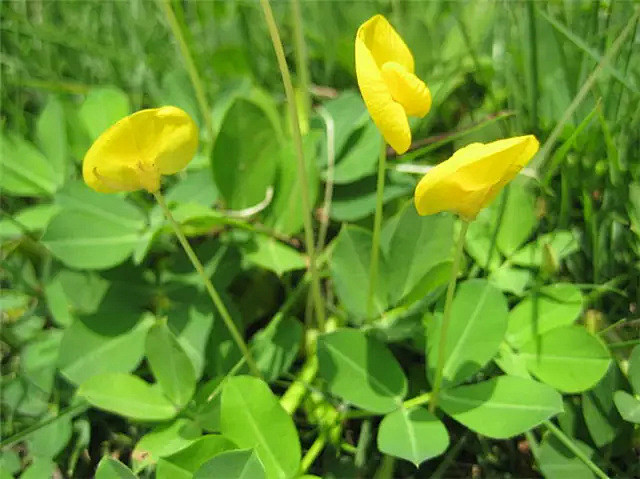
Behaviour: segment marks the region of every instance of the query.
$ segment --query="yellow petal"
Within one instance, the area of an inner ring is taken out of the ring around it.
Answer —
[[[381,73],[370,52],[360,37],[358,35],[355,46],[355,61],[358,84],[365,103],[374,122],[381,132],[386,141],[397,152],[401,154],[407,151],[411,143],[411,134],[406,113],[400,104],[394,101]]]
[[[139,189],[145,189],[151,192],[156,191],[160,184],[160,174],[172,174],[184,168],[193,157],[197,148],[197,128],[189,116],[177,107],[163,107],[161,108],[142,110],[124,118],[105,131],[94,143],[86,154],[83,163],[83,176],[86,183],[92,188],[101,192],[132,191]]]
[[[382,76],[394,100],[401,104],[407,114],[412,116],[423,117],[429,112],[432,101],[431,94],[426,84],[412,73],[408,72],[403,66],[396,62],[391,61],[383,64],[381,70]]]
[[[528,135],[496,141],[488,144],[473,143],[459,150],[448,160],[436,166],[423,177],[416,188],[414,199],[417,211],[422,215],[433,214],[442,211],[454,211],[468,220],[475,218],[479,211],[490,203],[507,183],[512,180],[523,167],[528,163],[538,150],[539,144],[534,135]]]
[[[383,15],[375,15],[360,26],[357,32],[357,38],[361,39],[371,54],[379,69],[382,68],[383,64],[391,61],[396,62],[401,65],[410,73],[414,73],[414,59],[409,49],[400,36]]]

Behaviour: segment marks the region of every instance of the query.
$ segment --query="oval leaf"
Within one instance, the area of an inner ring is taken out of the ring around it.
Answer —
[[[331,393],[344,399],[363,409],[382,414],[390,412],[398,408],[407,392],[407,379],[397,360],[384,344],[355,329],[345,329],[322,335],[317,340],[317,351],[319,362],[319,373],[327,382]]]
[[[485,280],[471,280],[460,284],[452,305],[450,322],[445,349],[445,361],[443,371],[443,384],[455,385],[463,381],[482,368],[491,358],[495,356],[504,337],[507,326],[508,310],[506,299],[498,289]],[[431,320],[428,325],[427,342],[427,350],[429,370],[429,376],[433,378],[438,360],[442,316],[440,315]]]
[[[542,287],[538,293],[526,298],[510,311],[506,337],[507,341],[515,348],[520,348],[530,340],[535,335],[541,335],[552,329],[572,324],[577,318],[581,312],[583,299],[580,291],[575,285],[563,283]]]
[[[633,423],[640,424],[640,400],[634,397],[625,391],[616,391],[614,395],[614,401],[619,413],[625,421]]]
[[[590,479],[596,477],[588,467],[553,435],[549,434],[544,437],[540,445],[537,461],[541,471],[546,479]],[[589,457],[593,457],[593,450],[579,440],[572,438],[572,442],[581,449]]]
[[[569,326],[554,329],[541,336],[535,338],[525,344],[521,351],[528,368],[538,379],[563,392],[568,393],[581,392],[592,388],[605,375],[610,363],[610,354],[605,344],[598,338],[592,335],[581,326]]]
[[[228,209],[241,209],[251,207],[263,201],[266,196],[267,188],[272,185],[276,166],[275,159],[278,149],[278,143],[273,124],[264,110],[253,102],[243,99],[237,99],[225,115],[222,126],[216,138],[212,154],[211,165],[216,185]]]
[[[102,409],[134,419],[140,420],[157,421],[171,419],[176,415],[176,410],[169,400],[164,397],[159,391],[138,377],[127,374],[117,373],[107,373],[91,377],[79,386],[77,392],[78,396],[83,397],[93,406]]]
[[[95,476],[95,479],[136,479],[136,477],[132,471],[119,461],[108,456],[104,456],[98,465]]]
[[[426,409],[419,407],[408,410],[401,408],[385,416],[380,425],[377,438],[378,449],[383,453],[410,461],[417,467],[423,462],[429,459],[440,455],[446,450],[449,444],[449,436],[447,430],[440,420]]]
[[[165,458],[164,461],[171,464],[175,468],[188,474],[190,479],[192,474],[200,468],[200,466],[213,457],[227,450],[235,449],[236,445],[221,435],[205,435],[187,447]]]
[[[225,452],[220,454],[203,464],[194,474],[193,479],[263,479],[266,477],[264,468],[259,458],[253,449],[239,450]]]
[[[440,406],[450,416],[473,431],[492,438],[503,439],[515,436],[531,429],[563,410],[561,395],[551,387],[526,378],[510,376],[500,376],[480,383],[442,391],[440,398]]]
[[[165,322],[152,326],[146,340],[146,354],[149,365],[156,380],[167,397],[178,406],[184,406],[191,398],[195,390],[196,382],[196,376],[191,361],[178,341]]]
[[[269,478],[292,478],[298,471],[301,455],[300,444],[296,428],[291,418],[281,406],[277,398],[263,381],[249,376],[236,376],[227,380],[223,388],[221,402],[221,433],[242,448],[255,448]]]
[[[368,297],[370,261],[372,239],[370,232],[358,227],[344,225],[335,241],[330,265],[331,275],[335,285],[336,294],[345,308],[353,315],[358,318],[363,318],[369,316]],[[379,261],[379,272],[374,293],[371,314],[379,315],[385,311],[388,305],[385,278],[387,277],[385,261],[381,254]]]

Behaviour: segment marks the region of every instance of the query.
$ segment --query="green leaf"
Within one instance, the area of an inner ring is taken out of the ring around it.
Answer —
[[[640,424],[640,400],[634,397],[626,391],[616,391],[614,394],[614,402],[621,416],[625,421]]]
[[[45,229],[50,220],[59,210],[58,205],[48,204],[39,204],[31,206],[27,206],[12,216],[14,219],[29,232],[34,233],[38,233]],[[0,238],[15,238],[23,236],[25,234],[24,230],[16,225],[16,223],[8,219],[4,219],[0,221]]]
[[[226,438],[219,435],[205,435],[188,446],[166,458],[164,460],[180,470],[190,475],[187,477],[191,478],[191,474],[195,473],[206,461],[223,452],[236,448],[236,445]]]
[[[357,140],[342,157],[338,159],[333,172],[333,180],[334,184],[345,184],[350,183],[370,175],[375,174],[383,141],[379,131],[373,121],[368,121],[362,129]],[[325,170],[322,175],[325,182],[329,172]]]
[[[541,442],[537,459],[538,466],[546,479],[588,479],[596,477],[589,467],[585,465],[582,461],[553,435],[547,434]],[[589,446],[578,440],[572,437],[572,442],[578,446],[588,456],[593,458],[593,451]]]
[[[629,356],[628,373],[629,382],[630,382],[633,390],[636,394],[640,395],[640,345],[636,345]]]
[[[354,132],[368,122],[368,113],[361,96],[357,91],[348,90],[340,93],[338,97],[330,100],[324,103],[324,107],[332,118],[334,125],[334,149],[337,157],[343,153],[343,149]]]
[[[266,328],[252,337],[251,344],[251,351],[262,374],[265,381],[270,382],[274,381],[283,374],[289,370],[296,358],[303,340],[303,326],[299,321],[293,318],[286,317],[277,323],[272,321]]]
[[[526,378],[507,376],[499,376],[483,382],[442,391],[440,399],[440,407],[454,419],[475,432],[496,439],[505,439],[515,436],[531,429],[563,410],[561,395],[551,387]]]
[[[108,456],[104,456],[98,465],[95,476],[95,479],[136,479],[136,477],[131,470],[119,461]]]
[[[10,194],[18,196],[39,197],[51,196],[61,184],[57,174],[52,165],[32,144],[14,134],[1,133],[0,138],[0,150],[2,154],[0,158],[0,188],[4,194]]]
[[[506,300],[500,291],[485,280],[470,280],[460,284],[452,304],[450,323],[445,348],[445,361],[443,369],[443,386],[461,383],[483,367],[495,356],[504,337],[507,326],[508,309]],[[427,325],[427,341],[428,373],[430,378],[434,377],[439,355],[439,340],[441,332],[442,316],[437,314]]]
[[[57,468],[54,462],[47,458],[41,458],[36,456],[31,464],[24,471],[20,477],[20,479],[40,479],[53,477],[54,472]]]
[[[193,479],[263,479],[266,477],[264,468],[259,458],[253,449],[247,449],[224,452],[203,464],[195,473]]]
[[[135,420],[152,421],[161,421],[173,418],[177,412],[175,408],[158,390],[136,376],[122,373],[106,373],[91,377],[80,385],[77,391],[77,395],[86,399],[92,406],[125,416]]]
[[[575,393],[584,391],[589,389],[599,382],[605,374],[611,361],[609,352],[605,344],[597,337],[592,335],[581,326],[566,326],[553,329],[539,337],[535,337],[522,347],[521,354],[526,360],[528,369],[541,381],[565,393]]]
[[[300,183],[298,179],[298,162],[294,146],[292,141],[287,141],[281,148],[277,156],[278,166],[276,174],[274,187],[275,191],[272,203],[264,212],[265,224],[284,235],[293,235],[298,233],[302,230],[304,223],[303,215],[307,213],[303,209],[301,198],[302,192]],[[309,189],[309,201],[311,210],[316,203],[318,192],[318,184],[317,147],[320,137],[317,131],[311,131],[303,139],[303,151],[307,174],[307,182]]]
[[[245,259],[265,269],[272,271],[279,276],[282,276],[285,272],[307,268],[304,256],[292,247],[266,235],[256,234],[251,237],[250,242],[242,244],[241,249],[243,251]]]
[[[167,203],[196,203],[202,206],[210,206],[216,202],[218,198],[218,192],[213,181],[211,173],[207,167],[196,171],[186,171],[184,175],[177,183],[167,190],[166,197]]]
[[[178,340],[171,331],[165,321],[155,325],[149,330],[146,341],[146,354],[148,362],[154,377],[167,397],[178,407],[186,405],[194,393],[196,384],[196,375],[191,361]]]
[[[363,409],[376,413],[387,413],[399,408],[407,391],[407,380],[399,363],[385,345],[356,329],[344,329],[319,336],[317,343],[320,376],[327,381],[330,392]]]
[[[356,221],[373,214],[376,207],[376,176],[374,175],[349,184],[335,186],[331,205],[330,216],[334,221]],[[396,198],[405,196],[413,191],[416,183],[413,177],[406,174],[394,172],[387,172],[383,197],[383,203],[385,204]]]
[[[67,158],[68,154],[67,143],[67,134],[64,108],[61,102],[56,96],[50,95],[47,100],[47,102],[36,123],[36,134],[37,142],[42,151],[46,156],[53,169],[57,184],[62,184],[66,178],[67,174]]]
[[[528,184],[530,180],[526,179],[516,178],[509,187],[502,192],[501,195],[507,195],[507,199],[501,223],[496,239],[496,243],[501,252],[508,258],[524,243],[531,234],[537,223],[535,212],[535,198]],[[503,198],[497,198],[496,203],[500,203]]]
[[[532,279],[532,273],[528,270],[518,268],[514,268],[507,265],[504,265],[491,272],[489,277],[489,281],[504,292],[512,293],[518,296],[523,296]]]
[[[236,376],[228,379],[223,387],[221,405],[221,433],[241,448],[255,448],[269,479],[276,478],[282,479],[292,477],[298,472],[301,456],[300,442],[292,419],[280,405],[278,399],[263,381],[249,376]]]
[[[127,95],[119,89],[112,87],[106,87],[104,88],[94,88],[90,90],[79,110],[79,116],[93,141],[108,128],[130,113],[130,104]]]
[[[506,336],[507,341],[514,347],[519,348],[528,342],[536,335],[541,335],[555,328],[572,324],[578,317],[582,309],[583,296],[576,286],[566,283],[558,283],[558,284],[542,287],[537,294],[532,294],[519,303],[510,311]]]
[[[195,422],[189,419],[180,418],[171,423],[159,425],[149,432],[144,435],[137,443],[132,453],[132,457],[134,461],[134,469],[138,471],[148,464],[156,463],[160,458],[169,456],[187,447],[195,442],[200,436],[200,429]]]
[[[380,425],[377,438],[378,449],[383,453],[410,461],[418,468],[422,462],[444,453],[449,444],[449,436],[447,430],[440,420],[423,407],[409,409],[401,408],[385,416]]]
[[[65,378],[74,384],[78,385],[95,375],[111,372],[125,373],[134,370],[143,358],[145,341],[148,329],[153,325],[153,319],[149,316],[144,316],[141,320],[137,314],[130,314],[122,313],[118,315],[99,314],[78,319],[69,327],[65,331],[62,339],[58,364],[60,371]]]
[[[567,231],[555,231],[539,237],[533,242],[529,243],[515,253],[509,258],[512,263],[520,266],[538,268],[543,264],[544,252],[545,247],[550,248],[553,253],[554,257],[560,260],[579,250],[579,246],[577,241],[571,232]]]
[[[31,433],[26,438],[30,451],[40,457],[53,459],[64,449],[71,438],[72,431],[70,417],[67,415],[60,417]],[[49,419],[48,415],[40,419],[43,420]]]
[[[222,198],[229,209],[241,209],[253,206],[265,200],[267,188],[273,184],[276,165],[275,158],[277,153],[278,143],[273,124],[263,109],[253,102],[243,99],[237,99],[226,113],[222,126],[216,138],[211,160],[211,166],[215,182]]]
[[[364,318],[369,316],[368,299],[370,260],[372,240],[371,233],[359,227],[344,225],[335,241],[330,263],[331,275],[335,285],[336,294],[345,308],[357,318]],[[386,264],[384,256],[380,254],[378,275],[372,303],[371,313],[379,317],[388,307],[387,297],[386,278],[388,277]]]
[[[433,215],[422,217],[418,215],[412,202],[409,202],[396,217],[385,224],[382,235],[388,237],[388,241],[383,240],[382,247],[387,259],[388,268],[387,283],[392,286],[389,292],[391,304],[395,304],[411,294],[425,279],[435,267],[444,263],[450,263],[452,259],[453,233],[453,217],[447,214]]]
[[[595,445],[599,448],[612,443],[612,452],[619,441],[625,441],[631,431],[631,425],[623,420],[615,405],[613,391],[623,390],[627,388],[626,382],[616,363],[612,362],[604,378],[591,390],[582,394],[582,412],[589,433]]]

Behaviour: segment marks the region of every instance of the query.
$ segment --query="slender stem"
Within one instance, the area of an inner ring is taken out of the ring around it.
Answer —
[[[71,415],[82,412],[89,407],[88,403],[82,401],[81,403],[70,406],[61,411],[54,417],[48,418],[30,426],[4,439],[0,443],[0,447],[5,447],[20,441],[30,434],[48,425],[64,416]]]
[[[534,10],[533,0],[528,0],[527,7],[528,27],[530,51],[529,66],[530,72],[531,94],[531,128],[534,130],[538,128],[538,71],[536,22]]]
[[[383,205],[384,183],[386,171],[386,142],[382,140],[382,144],[379,156],[376,195],[376,205],[370,262],[367,309],[367,313],[368,319],[372,319],[373,309],[373,300],[376,287],[378,271],[379,247],[380,235],[383,212]]]
[[[177,19],[170,4],[169,0],[160,0],[159,3],[165,14],[173,35],[177,42],[193,87],[200,110],[208,132],[211,136],[211,140],[213,141],[215,134],[211,117],[211,110],[206,99],[204,88],[192,56]]]
[[[436,408],[442,381],[443,371],[445,360],[445,354],[448,328],[449,328],[451,313],[451,307],[456,285],[458,271],[463,253],[465,238],[469,224],[467,220],[462,220],[462,225],[453,262],[451,275],[447,290],[438,348],[438,360],[436,370],[436,374],[431,399],[429,405],[429,411],[433,413]]]
[[[258,377],[262,377],[244,339],[238,330],[231,316],[207,274],[204,268],[181,230],[179,225],[173,217],[160,191],[154,193],[156,200],[163,211],[174,231],[180,243],[192,264],[200,276],[208,293],[217,309],[233,339],[239,348],[253,374]]]
[[[280,404],[287,413],[292,415],[297,409],[309,390],[309,386],[315,379],[318,369],[318,362],[316,354],[308,357],[295,380],[282,396],[280,400]]]
[[[600,479],[609,479],[609,476],[605,473],[594,463],[587,456],[584,451],[580,449],[577,445],[549,420],[545,420],[544,424],[551,433],[559,440],[579,459],[597,475]]]
[[[284,86],[291,125],[291,129],[298,162],[298,180],[301,186],[305,243],[306,248],[309,258],[309,269],[312,283],[311,287],[315,305],[315,312],[319,330],[323,332],[325,324],[325,311],[321,293],[319,276],[317,270],[315,246],[313,236],[312,215],[307,172],[304,157],[300,127],[297,111],[294,92],[284,50],[270,4],[269,0],[260,0],[263,11],[277,59]]]
[[[326,443],[327,439],[327,434],[323,431],[316,439],[311,446],[307,451],[303,457],[300,464],[299,474],[305,474],[310,467],[322,451]]]
[[[293,17],[294,40],[296,69],[299,90],[302,96],[301,120],[304,132],[308,130],[309,117],[311,106],[311,101],[309,93],[309,76],[307,56],[307,52],[304,37],[304,24],[299,0],[292,0],[291,5]]]
[[[433,393],[429,392],[425,393],[403,402],[402,407],[406,409],[409,409],[429,402]]]

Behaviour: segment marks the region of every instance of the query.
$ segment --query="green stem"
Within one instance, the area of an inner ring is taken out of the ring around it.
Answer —
[[[206,99],[205,91],[194,61],[175,14],[172,9],[169,0],[160,0],[159,2],[165,14],[173,35],[177,42],[192,84],[193,85],[196,97],[204,122],[213,142],[215,134],[211,117],[211,110]]]
[[[302,200],[305,244],[309,259],[309,271],[312,283],[311,287],[315,305],[315,312],[319,330],[323,332],[325,325],[325,314],[316,262],[316,255],[313,234],[311,207],[307,172],[304,157],[300,127],[297,111],[294,92],[284,50],[270,4],[269,0],[260,0],[263,11],[277,59],[284,86],[291,125],[291,129],[298,162],[298,180],[300,184]]]
[[[370,262],[367,310],[367,315],[368,319],[372,319],[373,309],[373,299],[376,286],[378,271],[379,247],[380,235],[383,212],[383,203],[384,185],[386,170],[386,142],[383,141],[379,156],[376,195],[376,205]]]
[[[430,391],[429,393],[425,393],[403,402],[402,406],[406,409],[409,409],[429,402],[432,395]]]
[[[308,129],[309,118],[311,106],[311,101],[309,93],[309,76],[306,45],[304,39],[304,24],[299,0],[292,0],[291,5],[293,17],[294,42],[296,69],[299,89],[302,96],[301,120],[305,131]]]
[[[261,377],[260,371],[252,357],[248,347],[242,336],[238,330],[231,316],[208,276],[204,268],[181,230],[179,225],[173,217],[160,191],[154,193],[156,200],[163,211],[174,231],[180,243],[192,264],[200,276],[209,295],[217,309],[233,339],[239,348],[253,374],[258,377]]]
[[[527,12],[529,32],[529,44],[531,47],[529,62],[531,90],[531,128],[535,131],[538,127],[538,72],[537,43],[536,20],[535,18],[533,0],[529,0],[527,4]]]
[[[467,220],[462,220],[462,225],[453,262],[452,270],[447,291],[438,348],[438,360],[436,370],[436,374],[431,399],[429,405],[429,411],[433,413],[436,408],[442,381],[443,371],[445,360],[445,354],[447,334],[450,323],[451,307],[456,285],[458,271],[463,253],[465,238],[469,224]]]
[[[318,370],[318,362],[316,354],[308,357],[297,376],[295,380],[282,396],[280,400],[280,404],[289,415],[292,415],[297,409],[309,390],[309,386],[315,378]]]
[[[544,424],[551,433],[558,439],[579,459],[597,475],[600,479],[610,479],[595,463],[594,464],[577,445],[549,420],[545,420]]]
[[[3,439],[0,443],[0,447],[5,447],[20,441],[30,434],[48,425],[64,416],[82,412],[88,408],[89,404],[83,401],[81,403],[67,407],[67,408],[61,411],[55,416],[39,422],[30,426],[7,438]]]
[[[326,443],[327,439],[327,434],[323,432],[316,439],[311,446],[307,451],[301,461],[299,473],[301,475],[305,474],[310,467],[322,451]]]

